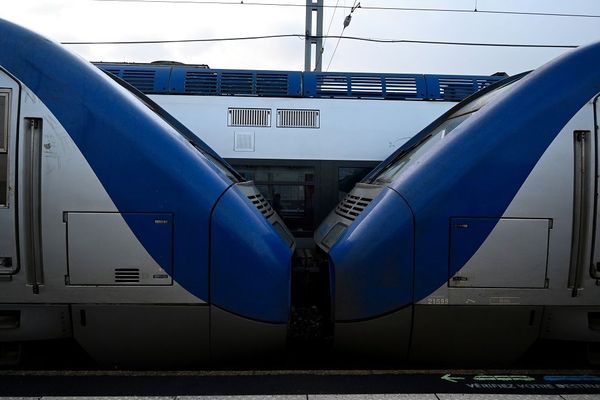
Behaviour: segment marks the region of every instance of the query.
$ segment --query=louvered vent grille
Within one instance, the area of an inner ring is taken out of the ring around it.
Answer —
[[[316,96],[323,96],[335,97],[374,98],[405,99],[419,98],[422,97],[424,93],[419,93],[417,80],[416,76],[385,75],[369,75],[365,74],[351,75],[323,74],[316,75]]]
[[[224,95],[253,95],[253,80],[252,73],[234,72],[224,72],[221,76],[221,93]]]
[[[476,83],[472,79],[449,78],[441,78],[439,81],[440,95],[442,99],[449,100],[458,100],[463,99],[478,90]]]
[[[154,91],[154,86],[156,71],[152,70],[124,69],[122,78],[127,82],[141,91],[146,93]]]
[[[140,283],[140,270],[137,268],[116,268],[114,272],[115,283]]]
[[[351,76],[351,95],[359,97],[382,97],[383,89],[382,81],[380,77],[376,76]]]
[[[397,99],[414,98],[419,97],[417,82],[414,77],[402,77],[387,76],[385,79],[385,98]]]
[[[204,71],[187,71],[185,77],[185,87],[184,89],[185,93],[207,95],[218,95],[218,87],[217,89],[218,75],[216,72]]]
[[[258,73],[256,79],[256,94],[260,96],[286,96],[288,93],[288,78],[287,74],[274,74]]]
[[[345,96],[349,95],[348,80],[346,76],[324,75],[317,75],[317,95],[334,96]]]
[[[496,79],[477,79],[476,82],[477,86],[477,90],[480,90],[484,88],[493,84],[499,80]]]
[[[105,71],[117,76],[119,76],[121,70],[118,68],[103,68]]]
[[[274,211],[270,204],[264,197],[262,194],[258,193],[258,194],[248,196],[248,198],[263,215],[267,218],[274,214]]]
[[[286,128],[320,128],[320,114],[319,110],[279,109],[277,112],[277,127]]]
[[[228,126],[235,127],[271,127],[271,109],[246,108],[228,108]]]
[[[372,199],[348,194],[343,201],[339,203],[335,210],[336,214],[354,221],[357,216],[368,206]]]

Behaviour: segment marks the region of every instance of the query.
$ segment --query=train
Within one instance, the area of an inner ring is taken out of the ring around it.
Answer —
[[[423,363],[441,360],[476,364],[488,360],[507,363],[519,357],[539,339],[597,343],[600,339],[600,234],[598,221],[598,147],[600,75],[600,42],[563,55],[528,74],[514,76],[478,92],[444,114],[401,147],[357,185],[316,230],[315,240],[329,261],[335,345],[340,351],[383,356]],[[590,358],[597,358],[596,346],[590,345]]]
[[[9,22],[0,21],[0,101],[2,136],[1,158],[0,239],[0,339],[7,362],[20,354],[12,343],[73,338],[94,360],[111,365],[184,366],[246,354],[275,355],[285,346],[290,315],[291,262],[295,241],[283,222],[252,183],[244,179],[202,141],[140,93],[114,81],[110,76],[49,40]]]
[[[276,209],[257,189],[188,128],[135,88],[65,50],[60,45],[7,21],[0,20],[0,360],[18,362],[20,347],[37,342],[72,340],[90,357],[103,365],[179,368],[222,363],[278,359],[303,335],[320,340],[337,356],[398,362],[475,364],[511,362],[541,339],[600,343],[600,261],[597,216],[597,153],[600,43],[579,48],[527,74],[507,78],[485,88],[456,105],[410,139],[358,183],[317,228],[313,238],[319,249],[312,255],[300,248]]]
[[[317,226],[356,183],[403,143],[458,102],[482,88],[506,77],[501,72],[490,76],[434,74],[356,72],[318,72],[218,69],[175,62],[129,63],[104,61],[93,63],[98,67],[124,80],[148,96],[192,131],[247,179],[253,180],[265,198],[280,205],[279,214],[297,239],[297,247],[314,248],[312,237]]]

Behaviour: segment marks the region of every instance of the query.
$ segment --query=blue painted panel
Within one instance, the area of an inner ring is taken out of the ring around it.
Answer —
[[[457,271],[465,265],[477,251],[481,245],[480,238],[485,237],[491,232],[498,222],[500,218],[452,218],[450,221],[450,235],[451,241],[449,257],[449,268],[448,277],[454,276],[450,271]]]
[[[123,213],[122,216],[130,228],[135,232],[145,232],[145,238],[146,240],[145,247],[153,249],[153,257],[157,264],[159,264],[164,271],[173,277],[172,253],[173,247],[173,218],[171,214],[153,214]]]
[[[291,249],[275,231],[263,216],[236,187],[231,187],[220,199],[213,212],[211,222],[211,303],[226,310],[255,319],[270,322],[285,323],[289,320],[291,297]]]
[[[347,230],[334,246],[329,253],[335,288],[334,315],[336,321],[358,320],[372,317],[381,314],[381,310],[393,310],[402,304],[409,304],[413,297],[413,256],[414,238],[412,213],[403,198],[387,187],[372,201],[366,209]]]

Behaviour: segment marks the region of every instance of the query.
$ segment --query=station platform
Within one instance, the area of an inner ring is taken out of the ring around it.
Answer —
[[[273,400],[356,400],[360,399],[403,400],[474,400],[478,399],[501,400],[517,399],[524,400],[583,400],[600,399],[600,370],[554,371],[458,370],[393,370],[255,371],[58,371],[6,370],[0,372],[0,399],[46,399],[51,400],[83,398],[89,400],[145,400],[193,400],[197,399],[240,400],[264,399]]]
[[[56,397],[34,397],[20,398],[17,400],[74,400],[78,399],[91,400],[508,400],[512,399],[519,400],[598,400],[598,395],[501,395],[489,394],[485,395],[481,394],[369,394],[347,395],[312,395],[270,395],[262,396],[258,395],[222,396],[188,396],[166,397]],[[15,400],[15,397],[0,397],[1,400]]]

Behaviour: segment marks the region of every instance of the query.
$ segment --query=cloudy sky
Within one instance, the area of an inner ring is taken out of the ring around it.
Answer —
[[[305,11],[303,7],[258,6],[247,3],[305,4],[305,0],[245,0],[245,4],[206,4],[207,0],[189,0],[180,3],[119,1],[93,0],[4,0],[0,17],[25,26],[60,42],[88,41],[178,40],[303,33],[305,29]],[[398,7],[473,11],[476,7],[478,12],[425,11],[357,9],[344,35],[369,38],[463,42],[561,45],[579,45],[600,40],[600,0],[359,0],[363,7]],[[330,64],[329,71],[342,71],[489,74],[498,71],[514,73],[533,68],[567,50],[559,48],[527,48],[458,46],[423,44],[382,44],[342,40],[332,60],[337,39],[327,39],[324,46],[323,68]],[[146,62],[157,60],[173,60],[182,62],[207,64],[214,68],[300,70],[304,68],[304,41],[299,37],[254,41],[137,45],[68,45],[71,49],[90,61],[113,61]],[[340,36],[344,19],[350,10],[332,6],[352,6],[356,0],[324,0],[327,7],[324,13],[324,32]],[[489,13],[490,11],[559,14],[595,15],[599,17],[585,17]],[[222,0],[226,2],[241,2],[237,0]]]

